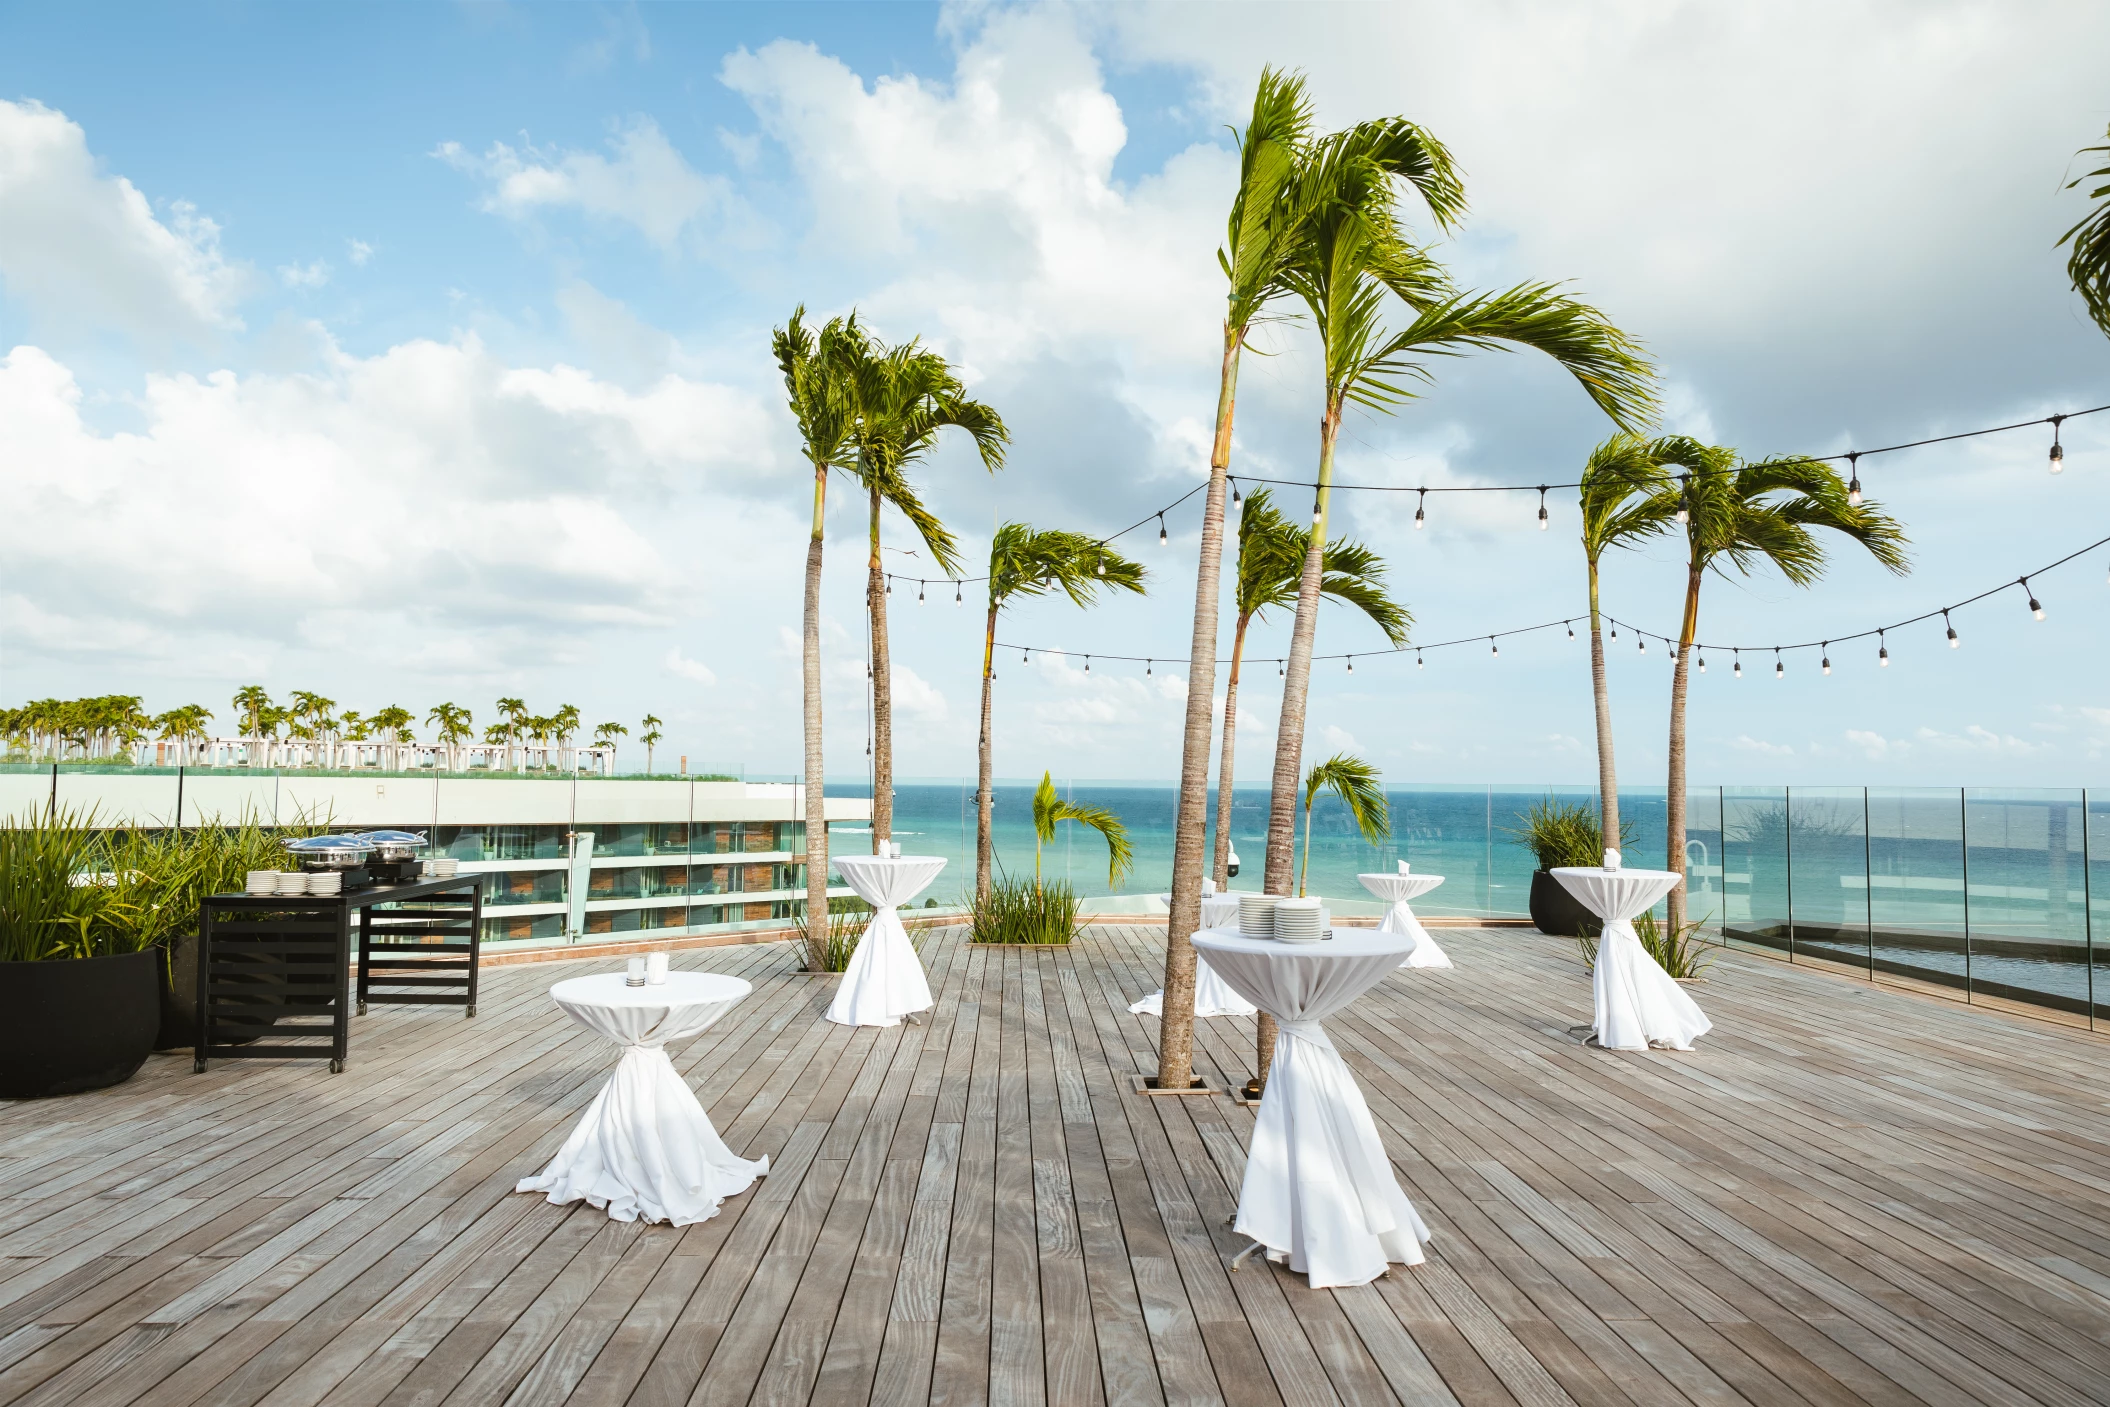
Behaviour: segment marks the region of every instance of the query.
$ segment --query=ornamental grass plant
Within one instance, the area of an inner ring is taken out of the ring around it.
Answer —
[[[1035,882],[1024,878],[997,878],[987,896],[974,903],[970,917],[971,943],[1065,945],[1071,942],[1077,927],[1079,899],[1072,887],[1064,881]]]

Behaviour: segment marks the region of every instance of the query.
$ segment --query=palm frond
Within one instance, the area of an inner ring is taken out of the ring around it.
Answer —
[[[1347,807],[1364,839],[1377,845],[1390,836],[1389,804],[1382,786],[1378,769],[1354,754],[1338,753],[1312,767],[1305,780],[1305,808],[1308,812],[1321,791],[1330,791]]]
[[[1080,607],[1093,604],[1102,589],[1145,593],[1146,569],[1094,537],[1062,530],[1036,530],[1025,524],[1010,522],[1001,525],[993,538],[989,563],[988,600],[999,611],[1013,597],[1035,597],[1059,590]]]
[[[2093,322],[2110,337],[2110,162],[2069,181],[2064,188],[2073,189],[2093,180],[2102,182],[2087,192],[2088,199],[2100,202],[2093,211],[2067,230],[2054,247],[2071,247],[2066,269],[2072,287],[2082,298]],[[2077,155],[2099,154],[2110,158],[2110,141],[2106,145],[2084,148]],[[2106,139],[2110,139],[2110,129],[2106,129]]]

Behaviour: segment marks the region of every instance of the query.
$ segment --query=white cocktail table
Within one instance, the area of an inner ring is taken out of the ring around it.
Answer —
[[[1365,1284],[1383,1274],[1390,1263],[1419,1264],[1429,1232],[1398,1182],[1360,1088],[1319,1024],[1398,968],[1411,943],[1402,934],[1336,929],[1331,940],[1305,944],[1242,937],[1235,929],[1196,933],[1193,942],[1225,982],[1280,1022],[1269,1075],[1249,1149],[1234,1227],[1319,1288]]]
[[[1693,1042],[1712,1027],[1700,1008],[1643,948],[1630,921],[1678,886],[1683,877],[1674,872],[1634,869],[1607,870],[1594,867],[1556,867],[1549,872],[1590,911],[1605,920],[1593,970],[1594,1041],[1607,1049],[1642,1050],[1655,1046],[1690,1051]]]
[[[570,978],[551,987],[552,998],[573,1018],[623,1047],[621,1059],[553,1160],[539,1174],[517,1182],[516,1192],[543,1192],[553,1204],[585,1200],[617,1220],[690,1224],[710,1219],[725,1198],[743,1192],[768,1171],[768,1158],[749,1161],[733,1154],[665,1053],[665,1043],[697,1036],[752,990],[748,981],[728,976],[674,971],[663,985],[629,988],[622,973]]]
[[[1196,955],[1194,1015],[1200,1017],[1253,1015],[1257,1009],[1221,980],[1203,957]],[[1234,892],[1203,896],[1201,902],[1200,931],[1237,925],[1238,897]],[[1161,989],[1133,1002],[1127,1009],[1132,1013],[1162,1016],[1163,993]],[[1157,896],[1169,905],[1172,897],[1169,893]]]
[[[1453,963],[1430,936],[1411,910],[1408,902],[1442,885],[1443,876],[1376,872],[1357,874],[1366,891],[1391,904],[1378,931],[1406,935],[1414,940],[1414,947],[1401,965],[1416,968],[1451,968]]]
[[[908,903],[932,883],[947,863],[943,857],[915,856],[898,857],[856,856],[833,858],[832,863],[847,885],[877,910],[858,943],[825,1016],[832,1022],[855,1026],[895,1027],[906,1015],[930,1009],[934,1004],[923,968],[897,912],[897,906]]]

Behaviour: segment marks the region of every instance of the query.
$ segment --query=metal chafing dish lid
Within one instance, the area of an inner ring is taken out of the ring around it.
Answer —
[[[376,847],[363,837],[354,835],[325,835],[290,839],[283,842],[284,848],[293,853],[310,858],[341,858],[368,854]]]
[[[356,839],[362,843],[375,847],[424,847],[429,843],[423,834],[400,830],[382,829],[359,834]]]

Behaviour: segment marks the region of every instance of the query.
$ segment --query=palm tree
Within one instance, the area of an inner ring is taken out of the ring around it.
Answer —
[[[854,456],[855,405],[842,369],[863,336],[854,316],[829,320],[816,339],[804,326],[802,305],[784,328],[773,330],[772,349],[785,383],[788,404],[799,430],[802,451],[813,470],[813,505],[807,557],[803,617],[802,664],[807,863],[806,934],[810,970],[820,971],[826,966],[828,907],[826,888],[828,856],[825,804],[819,623],[827,482],[831,469],[850,470]]]
[[[436,706],[427,714],[426,723],[437,723],[437,738],[443,745],[446,770],[459,770],[458,746],[473,738],[473,718],[470,710],[448,702]]]
[[[1304,852],[1296,890],[1301,898],[1305,893],[1312,840],[1311,812],[1320,791],[1331,791],[1349,810],[1365,840],[1376,846],[1390,836],[1389,804],[1382,787],[1378,770],[1362,759],[1347,753],[1339,753],[1313,767],[1306,777],[1303,792],[1304,828]]]
[[[1301,576],[1278,730],[1264,885],[1269,893],[1286,893],[1292,877],[1296,801],[1336,440],[1348,406],[1387,412],[1414,395],[1411,382],[1433,380],[1429,359],[1477,350],[1531,347],[1555,358],[1622,429],[1644,420],[1655,410],[1651,370],[1636,344],[1593,309],[1542,283],[1525,283],[1494,294],[1458,293],[1434,258],[1408,242],[1396,220],[1391,175],[1359,148],[1351,131],[1319,141],[1304,159],[1299,177],[1310,210],[1290,280],[1321,338],[1323,397],[1313,534]],[[1382,320],[1388,290],[1417,314],[1406,328],[1388,334]]]
[[[1793,456],[1744,464],[1732,450],[1712,446],[1698,455],[1681,488],[1660,488],[1657,497],[1685,507],[1688,554],[1685,598],[1671,696],[1667,808],[1667,869],[1682,874],[1685,867],[1686,781],[1686,712],[1689,660],[1696,635],[1700,593],[1706,574],[1747,576],[1768,562],[1793,586],[1812,586],[1827,566],[1825,548],[1812,529],[1823,528],[1845,535],[1895,574],[1910,570],[1901,526],[1872,501],[1858,502],[1834,467],[1816,460]],[[1686,894],[1682,883],[1667,898],[1667,932],[1680,934],[1686,917]]]
[[[887,590],[881,555],[881,507],[890,503],[912,522],[938,570],[953,578],[959,575],[958,547],[950,530],[925,506],[907,478],[907,471],[934,448],[941,430],[952,427],[968,432],[988,472],[1002,467],[1009,433],[994,409],[970,398],[946,359],[912,341],[889,350],[870,337],[858,338],[848,375],[856,412],[854,471],[869,499],[868,614],[871,641],[874,774],[871,832],[875,853],[880,853],[891,832],[892,798],[891,677],[886,608]]]
[[[1046,772],[1034,796],[1033,815],[1036,839],[1035,866],[1036,891],[1041,885],[1041,846],[1053,842],[1058,822],[1071,821],[1099,831],[1106,841],[1109,852],[1109,889],[1117,889],[1134,865],[1133,847],[1124,824],[1114,813],[1103,808],[1060,799],[1054,786],[1051,772]]]
[[[263,766],[263,761],[257,751],[261,744],[264,714],[273,707],[269,696],[261,686],[252,684],[237,691],[232,699],[232,707],[236,714],[242,737],[251,743],[250,766]]]
[[[975,896],[977,904],[988,900],[993,860],[992,815],[993,804],[992,691],[994,676],[994,636],[999,613],[1015,597],[1037,597],[1058,589],[1080,608],[1094,604],[1102,588],[1144,593],[1145,568],[1113,551],[1104,541],[1062,530],[1037,531],[1022,523],[1006,522],[996,531],[990,553],[980,713]]]
[[[384,770],[403,771],[401,752],[402,745],[415,741],[409,726],[415,721],[415,715],[405,708],[392,705],[376,710],[369,721],[377,739],[382,743],[382,766]]]
[[[179,747],[179,762],[186,765],[193,760],[196,745],[207,737],[205,723],[214,715],[200,704],[189,704],[168,710],[154,718],[151,722],[159,729],[161,738],[176,741]]]
[[[513,770],[513,749],[522,736],[529,715],[523,700],[516,698],[502,698],[496,701],[496,710],[506,722],[506,732],[504,740],[506,744],[505,764],[507,770]]]
[[[2106,335],[2110,335],[2110,162],[2066,183],[2069,190],[2089,181],[2103,181],[2088,192],[2088,198],[2100,202],[2094,211],[2070,228],[2057,243],[2072,248],[2066,269],[2072,286],[2080,294],[2093,321]],[[2099,154],[2110,158],[2110,130],[2106,130],[2106,145],[2081,149],[2080,155]]]
[[[1310,532],[1285,520],[1273,504],[1270,491],[1262,487],[1247,497],[1240,523],[1235,596],[1236,622],[1227,682],[1219,766],[1213,870],[1219,889],[1228,884],[1235,774],[1235,735],[1243,650],[1250,625],[1272,608],[1292,608],[1295,602]],[[1413,618],[1386,593],[1384,562],[1369,547],[1337,538],[1326,549],[1320,595],[1356,607],[1378,625],[1394,648],[1406,643]]]
[[[663,720],[648,713],[641,721],[641,726],[644,730],[640,736],[640,742],[647,747],[648,757],[647,774],[653,773],[653,750],[664,735],[658,729]]]
[[[616,738],[629,734],[627,727],[617,722],[605,722],[595,728],[595,737],[602,746],[608,747],[610,751],[608,772],[612,777],[615,767]]]
[[[1201,534],[1175,841],[1158,1077],[1163,1088],[1188,1088],[1192,1080],[1194,954],[1189,940],[1198,923],[1205,832],[1212,700],[1216,663],[1226,482],[1233,436],[1237,378],[1247,338],[1276,301],[1292,291],[1292,272],[1311,212],[1308,187],[1296,178],[1311,137],[1311,110],[1303,78],[1266,68],[1259,79],[1248,126],[1240,136],[1240,171],[1218,260],[1228,283],[1217,411]],[[1401,117],[1359,124],[1346,137],[1364,160],[1416,187],[1439,226],[1447,228],[1464,209],[1463,191],[1449,153],[1435,138]]]
[[[576,770],[576,757],[572,745],[572,740],[582,721],[580,710],[575,705],[563,704],[549,722],[558,747],[558,760],[560,768],[567,770]]]
[[[1600,825],[1604,837],[1621,835],[1615,757],[1600,610],[1600,562],[1605,551],[1615,546],[1629,548],[1669,530],[1677,508],[1659,492],[1666,485],[1665,464],[1694,464],[1702,448],[1685,436],[1647,440],[1623,432],[1594,448],[1581,477],[1580,505],[1588,587],[1589,629],[1600,790]]]

